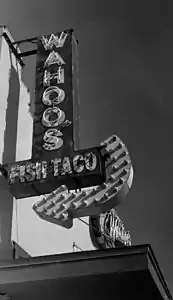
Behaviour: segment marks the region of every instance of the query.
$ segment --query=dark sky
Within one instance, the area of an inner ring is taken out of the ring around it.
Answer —
[[[25,38],[45,34],[70,28],[74,28],[76,36],[79,40],[79,63],[80,85],[81,147],[88,147],[97,145],[105,138],[115,133],[124,141],[130,152],[135,172],[135,176],[132,190],[122,206],[118,208],[118,212],[131,232],[133,244],[139,244],[148,243],[152,246],[171,291],[173,293],[173,198],[172,194],[173,180],[173,136],[172,132],[173,126],[173,2],[168,0],[141,0],[123,0],[117,1],[85,0],[51,0],[47,1],[41,0],[0,0],[0,22],[7,25],[15,39]],[[29,58],[25,70],[24,77],[28,86],[32,91],[34,82],[34,58]]]

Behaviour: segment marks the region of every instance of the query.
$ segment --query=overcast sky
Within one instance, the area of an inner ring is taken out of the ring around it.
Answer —
[[[123,0],[119,1],[75,0],[50,1],[38,0],[0,0],[0,24],[7,24],[15,39],[25,38],[70,28],[74,28],[76,35],[79,40],[79,56],[80,90],[81,106],[80,110],[81,122],[81,148],[97,145],[105,138],[115,133],[121,137],[130,151],[135,171],[135,178],[132,191],[118,211],[131,232],[133,244],[149,243],[152,247],[171,290],[173,294],[173,220],[172,216],[173,204],[172,194],[173,176],[173,137],[172,133],[173,121],[173,2],[168,0],[133,1]],[[27,65],[24,75],[25,82],[32,91],[34,84],[34,78],[32,74],[34,70],[34,59],[30,58],[31,63]]]

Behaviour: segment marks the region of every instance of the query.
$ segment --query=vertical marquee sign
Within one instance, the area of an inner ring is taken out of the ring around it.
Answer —
[[[109,211],[123,200],[129,191],[132,184],[133,172],[131,161],[127,148],[119,138],[114,135],[103,142],[100,146],[84,150],[74,150],[76,118],[74,118],[74,104],[77,104],[76,81],[76,69],[77,63],[75,41],[72,29],[67,31],[40,37],[37,42],[36,79],[35,110],[34,118],[32,154],[31,159],[3,165],[1,169],[3,173],[8,179],[10,190],[14,197],[21,198],[47,194],[38,202],[32,207],[41,218],[68,228],[72,226],[73,222],[73,218],[83,216],[94,216]],[[87,190],[82,189],[89,186]]]
[[[56,157],[58,152],[59,157],[68,156],[66,157],[71,157],[74,149],[73,136],[73,101],[72,68],[72,55],[76,55],[72,51],[72,44],[74,41],[72,38],[72,31],[65,32],[61,32],[59,35],[52,34],[48,36],[44,36],[38,39],[37,62],[36,65],[36,96],[35,103],[36,111],[33,132],[33,139],[32,158],[38,160],[49,160]]]

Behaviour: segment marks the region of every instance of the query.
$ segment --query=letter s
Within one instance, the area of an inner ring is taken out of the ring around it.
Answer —
[[[43,148],[48,151],[56,150],[60,148],[63,144],[63,139],[59,137],[63,135],[62,134],[60,130],[54,129],[48,129],[45,133],[43,139],[45,143],[43,144]]]

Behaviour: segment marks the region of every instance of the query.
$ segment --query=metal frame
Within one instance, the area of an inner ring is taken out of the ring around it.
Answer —
[[[10,49],[15,56],[19,63],[20,63],[21,67],[24,67],[25,65],[25,64],[22,58],[25,57],[32,55],[35,55],[37,53],[37,49],[35,49],[28,51],[22,52],[18,51],[17,46],[18,48],[19,44],[28,43],[35,43],[37,39],[37,37],[30,38],[13,42],[7,32],[3,32],[3,36],[7,42],[9,46]],[[14,46],[16,45],[17,47]]]
[[[34,37],[26,39],[15,41],[13,41],[8,31],[6,30],[5,30],[2,35],[3,35],[9,46],[9,47],[22,67],[26,66],[22,58],[25,57],[37,54],[37,49],[35,49],[28,51],[23,52],[19,51],[18,47],[20,44],[27,43],[36,43],[37,39],[37,37]],[[1,27],[5,28],[7,27],[3,26]],[[76,40],[77,42],[78,45],[78,40]]]

